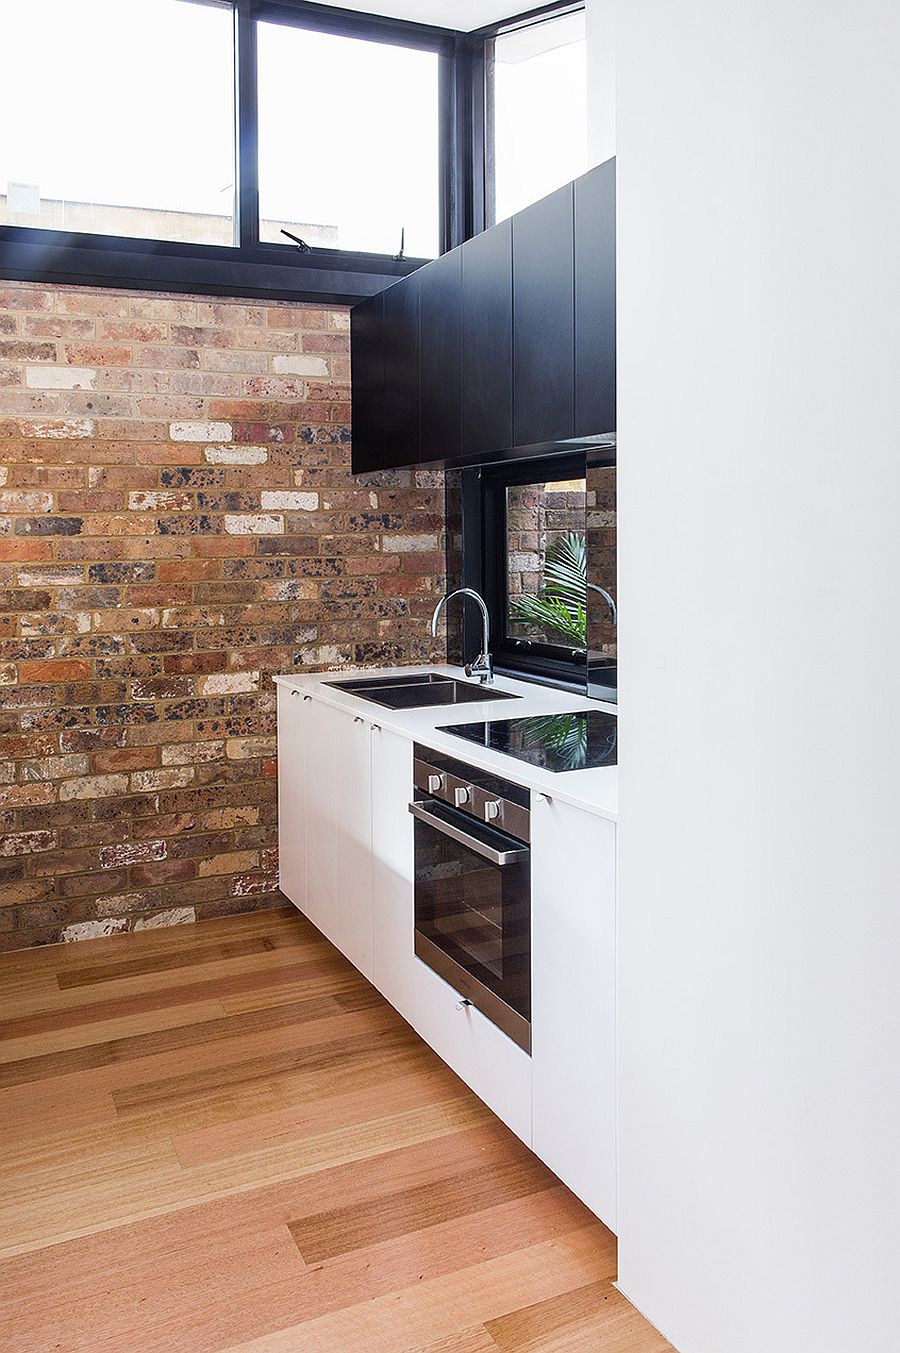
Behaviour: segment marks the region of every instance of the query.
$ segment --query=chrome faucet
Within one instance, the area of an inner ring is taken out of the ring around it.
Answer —
[[[493,668],[490,653],[490,621],[489,614],[485,601],[476,590],[466,587],[461,587],[442,597],[435,608],[432,619],[432,635],[436,637],[439,618],[444,606],[455,596],[471,597],[481,609],[483,627],[482,650],[472,663],[466,664],[464,669],[467,676],[477,676],[482,684],[490,684],[493,680]]]

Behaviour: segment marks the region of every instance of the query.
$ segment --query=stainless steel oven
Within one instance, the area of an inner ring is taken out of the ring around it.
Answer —
[[[415,819],[415,954],[526,1051],[531,1048],[530,799],[528,791],[506,780],[417,745],[414,760],[415,797],[408,807]]]

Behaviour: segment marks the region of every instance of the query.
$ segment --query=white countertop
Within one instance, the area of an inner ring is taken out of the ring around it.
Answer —
[[[275,676],[276,685],[299,689],[332,706],[364,717],[387,730],[575,806],[613,821],[617,821],[617,767],[552,772],[441,731],[443,725],[600,709],[616,714],[616,706],[534,683],[495,676],[494,688],[520,697],[515,701],[475,701],[462,705],[400,710],[390,709],[328,684],[337,681],[430,673],[441,673],[466,681],[464,670],[446,665],[354,670]]]

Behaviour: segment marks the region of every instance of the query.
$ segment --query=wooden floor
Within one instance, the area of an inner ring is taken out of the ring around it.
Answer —
[[[615,1290],[616,1240],[483,1106],[353,969],[298,914],[275,912],[6,955],[0,963],[0,1348],[16,1353],[144,1350],[321,1353],[657,1353],[670,1347]]]

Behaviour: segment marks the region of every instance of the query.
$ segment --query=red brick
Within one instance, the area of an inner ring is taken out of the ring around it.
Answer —
[[[127,871],[120,870],[115,872],[108,871],[64,877],[57,881],[57,889],[62,896],[71,897],[97,897],[107,893],[119,892],[127,887]]]
[[[93,490],[63,491],[57,494],[57,504],[59,512],[81,513],[114,512],[124,507],[122,493],[113,491]]]
[[[188,560],[159,563],[157,570],[157,575],[161,583],[173,583],[192,582],[218,578],[221,574],[221,565],[214,559],[192,559]]]
[[[251,400],[223,399],[211,399],[208,405],[208,412],[211,418],[229,421],[251,421],[259,418],[260,412],[259,401]]]
[[[23,683],[31,683],[36,684],[69,681],[88,680],[92,674],[92,667],[90,661],[74,660],[29,661],[20,663],[20,677]]]
[[[35,289],[29,285],[17,286],[9,285],[6,289],[0,290],[0,310],[25,311],[50,311],[53,307],[53,294],[49,292]]]
[[[96,331],[97,338],[103,340],[127,340],[133,342],[156,343],[164,341],[167,335],[167,330],[165,324],[141,321],[111,321],[98,323]]]
[[[54,784],[44,783],[30,783],[19,785],[0,785],[0,808],[19,808],[29,806],[36,806],[53,802],[56,798],[57,792]]]
[[[255,553],[256,537],[250,536],[229,536],[221,537],[212,535],[205,537],[198,537],[194,539],[193,546],[196,553],[204,557],[244,557]]]
[[[66,344],[64,353],[66,363],[77,366],[104,367],[129,365],[131,361],[131,350],[129,346],[92,343]]]
[[[11,539],[0,539],[0,561],[30,562],[51,560],[52,556],[51,542],[47,539],[38,539],[23,537],[19,537]]]
[[[131,885],[138,887],[185,881],[196,876],[196,863],[192,860],[162,860],[132,866],[130,872]]]
[[[0,339],[0,360],[15,362],[21,361],[42,362],[53,362],[57,361],[56,346],[51,343],[29,342],[11,339]]]
[[[343,354],[349,350],[349,335],[314,333],[302,334],[301,343],[301,351],[308,353],[332,353]]]

